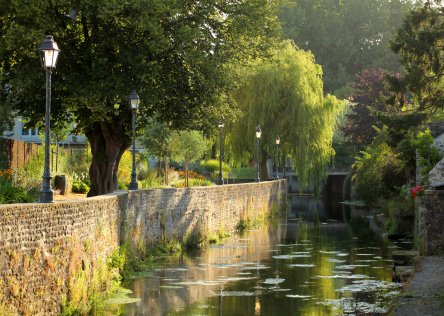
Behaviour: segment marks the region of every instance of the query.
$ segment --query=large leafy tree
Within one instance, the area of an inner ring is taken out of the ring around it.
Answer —
[[[171,151],[171,158],[177,161],[181,161],[184,165],[184,170],[186,175],[185,180],[185,186],[188,187],[189,185],[188,166],[189,162],[192,162],[202,158],[202,157],[209,146],[209,142],[205,138],[201,132],[193,130],[189,131],[182,131],[171,134],[170,144],[172,150]]]
[[[397,57],[390,49],[388,43],[392,36],[393,29],[400,26],[404,16],[413,5],[413,1],[405,0],[289,0],[290,6],[281,12],[280,16],[283,24],[284,37],[294,40],[297,45],[303,49],[312,51],[323,68],[325,87],[326,91],[332,92],[346,85],[353,80],[354,75],[359,74],[363,69],[380,67],[393,71],[397,71],[399,67]]]
[[[172,149],[171,146],[171,136],[172,132],[166,124],[159,122],[153,119],[146,127],[143,132],[139,137],[139,140],[144,149],[147,150],[149,156],[154,157],[158,159],[158,176],[162,175],[161,174],[161,160],[163,159],[166,165],[166,159],[170,157]]]
[[[389,96],[389,92],[385,80],[386,71],[382,69],[366,69],[360,74],[356,76],[352,84],[351,106],[351,110],[347,115],[345,123],[341,128],[345,136],[349,137],[358,150],[362,149],[369,145],[377,134],[375,127],[382,127],[381,123],[376,118],[375,111],[386,111],[385,102]]]
[[[393,50],[401,56],[403,65],[405,70],[405,76],[404,80],[398,82],[398,88],[400,86],[413,94],[415,103],[418,105],[419,109],[433,112],[438,109],[444,109],[444,8],[441,0],[427,1],[423,7],[411,11],[405,19],[403,25],[397,30],[395,38],[392,43]]]
[[[293,162],[302,185],[306,184],[310,181],[318,185],[325,175],[329,163],[334,153],[332,146],[332,140],[338,115],[343,107],[343,102],[338,101],[334,96],[328,95],[324,98],[321,67],[315,63],[314,57],[311,53],[299,49],[290,41],[286,41],[276,50],[270,59],[257,61],[253,67],[254,71],[245,85],[237,92],[236,96],[244,116],[234,124],[232,134],[228,136],[232,144],[234,154],[239,159],[251,157],[251,153],[255,153],[255,126],[259,124],[262,128],[261,147],[261,159],[263,167],[267,157],[273,155],[275,151],[275,136],[280,134],[281,144],[281,158],[289,156]]]
[[[1,22],[0,55],[3,72],[1,87],[8,87],[8,91],[3,91],[0,103],[8,104],[33,122],[42,121],[44,110],[44,75],[40,69],[36,50],[45,34],[52,34],[62,50],[53,78],[53,120],[65,120],[68,112],[77,122],[77,129],[85,133],[91,145],[93,159],[90,169],[91,187],[90,196],[112,192],[117,186],[116,173],[121,156],[130,144],[130,111],[126,97],[132,89],[136,89],[141,99],[138,115],[139,124],[144,124],[150,117],[155,116],[177,129],[189,127],[206,128],[219,107],[229,110],[234,104],[228,93],[237,81],[236,73],[230,71],[234,62],[239,63],[253,55],[258,55],[270,45],[278,27],[274,13],[278,2],[265,0],[225,1],[216,0],[202,1],[176,0],[169,1],[153,0],[121,1],[109,0],[46,1],[42,0],[28,1],[26,5],[16,0],[3,0],[0,13]]]

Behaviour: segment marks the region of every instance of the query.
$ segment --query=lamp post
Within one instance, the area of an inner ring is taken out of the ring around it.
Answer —
[[[224,126],[224,117],[222,116],[221,120],[218,125],[218,126],[220,133],[220,144],[219,163],[219,174],[217,182],[218,185],[223,185],[224,183],[222,171],[222,165],[223,151],[222,138],[222,134]]]
[[[257,125],[256,128],[256,148],[256,177],[255,182],[260,182],[259,171],[259,141],[261,137],[261,130],[259,125]]]
[[[50,123],[51,101],[51,80],[52,70],[55,68],[58,56],[60,51],[57,44],[50,35],[47,35],[39,47],[39,51],[42,67],[46,72],[46,97],[45,120],[45,150],[43,180],[42,188],[39,201],[41,203],[54,203],[53,199],[54,193],[51,187],[51,176],[49,160],[50,156]]]
[[[136,112],[138,108],[140,99],[135,90],[134,90],[130,93],[129,98],[129,100],[132,111],[132,162],[132,166],[131,181],[129,186],[129,190],[137,190],[138,188],[137,177],[136,169],[135,148],[135,143],[136,133],[135,129],[136,121]]]
[[[276,176],[276,180],[279,180],[278,172],[279,164],[279,149],[280,139],[279,135],[277,135],[275,140],[276,146]]]

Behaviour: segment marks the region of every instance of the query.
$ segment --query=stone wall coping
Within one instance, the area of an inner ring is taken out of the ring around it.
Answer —
[[[200,190],[204,189],[213,190],[223,190],[224,187],[231,187],[235,186],[242,187],[254,185],[265,185],[271,182],[281,182],[286,180],[284,179],[280,179],[278,180],[262,181],[258,183],[254,182],[247,183],[229,184],[209,186],[197,186],[185,188],[156,188],[133,190],[119,190],[112,193],[107,194],[93,197],[85,198],[70,199],[61,201],[57,201],[53,203],[26,203],[4,204],[0,204],[0,211],[3,209],[15,208],[19,205],[25,205],[28,207],[34,207],[38,208],[47,207],[51,207],[52,205],[56,205],[84,203],[86,199],[91,201],[113,199],[120,196],[137,194],[138,192],[149,191],[154,191],[165,190],[174,191],[178,192],[186,190]],[[432,190],[432,192],[436,192],[440,190]]]
[[[433,190],[426,190],[424,191],[426,195],[433,195],[437,194],[438,195],[444,195],[444,190],[435,190],[431,189]]]

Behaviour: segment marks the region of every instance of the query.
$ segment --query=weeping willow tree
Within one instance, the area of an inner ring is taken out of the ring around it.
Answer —
[[[298,49],[291,41],[285,41],[280,47],[273,52],[271,58],[267,60],[258,60],[254,62],[252,73],[244,86],[238,90],[235,96],[243,115],[238,121],[233,124],[229,138],[233,155],[238,161],[245,161],[254,157],[255,149],[255,127],[259,124],[262,130],[260,153],[260,163],[263,171],[266,159],[275,156],[275,138],[278,134],[281,140],[279,161],[281,166],[285,156],[289,158],[297,173],[299,182],[303,188],[312,182],[317,188],[325,177],[328,165],[334,155],[332,140],[338,117],[344,107],[344,103],[329,95],[323,97],[322,67],[315,63],[314,57],[311,53]]]

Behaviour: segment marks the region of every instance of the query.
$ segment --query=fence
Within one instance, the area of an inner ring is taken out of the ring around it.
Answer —
[[[37,152],[40,145],[37,144],[14,140],[10,139],[0,138],[0,170],[5,169],[12,168],[16,168],[23,167]]]

